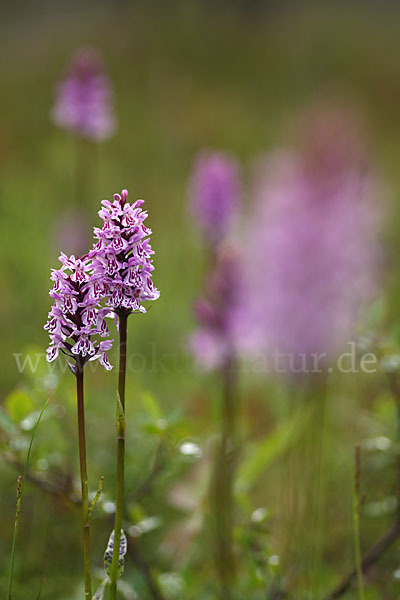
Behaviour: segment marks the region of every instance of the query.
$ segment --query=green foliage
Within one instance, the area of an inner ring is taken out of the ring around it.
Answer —
[[[7,397],[5,401],[5,407],[8,413],[15,423],[19,423],[25,418],[33,411],[34,407],[34,403],[31,397],[28,393],[21,389],[16,389],[10,393]]]

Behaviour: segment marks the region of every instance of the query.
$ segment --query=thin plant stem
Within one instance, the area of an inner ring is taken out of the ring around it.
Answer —
[[[234,509],[233,490],[236,449],[236,378],[234,361],[230,360],[223,370],[223,379],[224,383],[221,422],[221,437],[216,458],[213,493],[216,559],[216,567],[219,580],[220,592],[220,598],[224,600],[231,600],[235,579],[235,566],[232,540],[233,534]]]
[[[395,441],[400,444],[400,379],[398,373],[389,373],[388,375],[389,387],[391,392],[395,407],[396,414],[395,433]],[[396,469],[397,473],[396,484],[396,496],[398,501],[397,510],[397,519],[400,523],[400,456],[397,452],[396,461]]]
[[[90,524],[88,511],[89,507],[88,486],[87,464],[86,457],[85,417],[84,414],[84,368],[81,362],[77,359],[76,366],[77,395],[78,430],[79,444],[80,475],[81,479],[82,501],[82,516],[83,538],[84,571],[85,589],[85,600],[92,600],[91,578],[90,555]]]
[[[47,579],[43,578],[41,584],[36,600],[40,600],[44,584],[45,584],[46,580]]]
[[[113,556],[110,577],[111,582],[110,589],[110,600],[116,600],[117,588],[119,556],[124,499],[124,472],[125,450],[125,392],[126,370],[127,346],[127,314],[121,314],[119,318],[119,366],[118,387],[117,410],[117,478],[116,501]]]
[[[34,439],[40,422],[44,412],[48,404],[48,400],[43,407],[33,430],[27,454],[22,476],[18,476],[16,513],[13,536],[11,558],[10,573],[9,577],[8,592],[7,596],[8,600],[11,600],[12,596],[12,584],[13,580],[16,546],[20,522],[20,518],[21,504],[23,493],[26,476],[29,464],[31,451]]]
[[[339,583],[330,594],[326,596],[326,600],[332,600],[341,597],[348,589],[351,585],[355,576],[357,576],[359,586],[360,594],[364,594],[363,587],[362,575],[366,573],[371,566],[375,564],[400,535],[400,502],[397,511],[395,522],[383,535],[368,551],[361,559],[361,549],[359,528],[360,510],[363,498],[359,499],[359,488],[356,494],[353,490],[353,525],[354,531],[355,559],[356,565]],[[400,381],[397,373],[390,373],[388,377],[390,390],[392,394],[395,404],[397,417],[396,426],[397,440],[400,440]],[[400,459],[397,456],[397,467],[398,471],[397,484],[397,496],[400,501]],[[360,469],[360,461],[358,458],[358,474],[356,477],[357,467],[355,469],[355,487],[359,487]],[[354,496],[358,496],[357,502]]]
[[[355,564],[358,585],[359,597],[360,600],[365,600],[364,591],[363,576],[362,561],[360,537],[360,511],[361,507],[360,496],[360,444],[355,445],[354,464],[354,477],[353,500],[353,532],[354,542]]]
[[[364,574],[375,564],[379,561],[382,556],[398,538],[400,535],[400,522],[396,521],[373,545],[366,553],[363,558],[361,563],[362,571]],[[325,600],[335,600],[345,594],[352,584],[355,576],[357,575],[355,567],[353,568],[334,589],[334,590],[325,597]]]
[[[311,597],[316,596],[318,590],[314,589],[319,585],[316,579],[317,570],[316,565],[316,560],[320,549],[321,525],[321,503],[322,471],[324,438],[326,403],[326,381],[320,381],[316,393],[317,394],[315,399],[316,403],[315,423],[313,425],[314,442],[315,446],[311,450],[316,453],[317,462],[314,479],[313,502],[313,509],[311,534],[310,571],[311,583]]]

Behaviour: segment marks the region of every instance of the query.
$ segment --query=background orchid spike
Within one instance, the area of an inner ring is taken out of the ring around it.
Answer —
[[[114,194],[113,201],[103,200],[99,215],[103,221],[103,228],[94,228],[94,235],[98,240],[89,255],[93,260],[93,268],[97,285],[100,285],[106,298],[106,304],[114,309],[116,313],[147,312],[140,302],[158,299],[160,293],[155,287],[152,281],[153,262],[151,257],[154,252],[151,247],[149,241],[151,230],[145,226],[144,222],[148,215],[141,208],[144,200],[137,200],[133,203],[127,203],[128,190],[124,189],[120,194]]]
[[[277,154],[259,167],[259,173],[255,188],[256,208],[252,222],[249,267],[253,325],[242,337],[252,338],[257,351],[280,352],[293,357],[294,364],[301,366],[303,358],[315,354],[324,354],[328,360],[333,358],[352,336],[362,307],[373,295],[379,251],[377,244],[377,226],[380,220],[375,201],[377,193],[376,180],[366,168],[365,157],[354,140],[357,130],[350,131],[351,123],[347,115],[336,114],[330,117],[324,112],[323,119],[315,117],[308,128],[303,151]]]
[[[102,286],[92,271],[92,261],[86,256],[76,259],[72,254],[69,258],[62,252],[59,258],[62,265],[60,269],[53,269],[51,276],[54,284],[49,293],[55,301],[49,313],[48,320],[44,328],[49,331],[51,343],[47,351],[47,360],[50,362],[56,359],[60,350],[71,359],[75,361],[80,360],[80,364],[84,365],[87,361],[97,359],[108,371],[112,368],[106,353],[111,348],[113,339],[99,340],[99,338],[106,338],[109,334],[105,318],[109,310],[99,306],[102,299]],[[72,371],[76,374],[76,366],[67,359],[69,365]]]
[[[191,211],[199,227],[204,233],[206,238],[210,243],[215,244],[227,234],[238,209],[240,192],[239,173],[238,165],[234,158],[221,152],[203,152],[198,157],[195,163],[190,185],[190,193]]]
[[[235,247],[231,244],[225,244],[220,247],[216,256],[216,262],[207,279],[207,283],[204,295],[195,302],[194,309],[199,325],[198,329],[191,336],[189,342],[190,349],[199,364],[208,369],[224,366],[236,353],[238,346],[238,333],[241,329],[241,324],[246,312],[244,307],[245,291],[243,287],[243,266],[241,257]]]
[[[93,141],[99,141],[104,140],[112,136],[116,128],[116,119],[113,111],[112,100],[112,90],[110,82],[106,75],[99,55],[97,51],[89,48],[79,50],[72,59],[69,71],[64,80],[59,83],[56,92],[56,99],[52,114],[52,118],[55,124],[81,137],[87,138]]]

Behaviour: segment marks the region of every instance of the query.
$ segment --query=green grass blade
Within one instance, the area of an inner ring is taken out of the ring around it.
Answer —
[[[41,595],[44,584],[46,580],[47,579],[43,578],[39,591],[38,595],[36,599],[36,600],[40,600]]]
[[[25,480],[30,458],[31,451],[34,439],[41,419],[49,401],[47,401],[43,407],[33,430],[28,450],[23,473],[18,479],[17,492],[16,516],[15,520],[12,545],[11,558],[11,562],[9,579],[7,599],[12,600],[12,584],[13,580],[16,545],[19,527],[20,517],[21,502],[23,494]],[[38,596],[40,598],[43,585],[43,581]]]

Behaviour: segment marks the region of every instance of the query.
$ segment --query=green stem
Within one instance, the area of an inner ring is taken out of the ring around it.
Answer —
[[[400,521],[400,454],[397,452],[396,463],[397,472],[396,489],[396,495],[398,504],[397,505],[397,520]],[[400,442],[400,405],[399,396],[397,395],[395,396],[396,410],[396,441],[398,445]]]
[[[127,314],[122,314],[119,318],[119,334],[120,342],[118,390],[117,413],[117,479],[116,502],[114,533],[114,543],[112,564],[110,578],[111,582],[110,593],[110,600],[115,600],[117,593],[118,565],[122,523],[124,496],[124,471],[125,449],[125,426],[120,422],[125,420],[125,391],[126,369],[127,347]],[[122,415],[119,414],[122,410]]]
[[[32,433],[24,467],[23,475],[18,477],[16,513],[12,545],[11,559],[10,574],[9,579],[7,599],[11,600],[12,596],[12,586],[14,570],[14,566],[17,540],[20,522],[21,503],[24,489],[24,485],[29,464],[33,442],[41,419],[49,401],[47,400],[40,413]]]
[[[317,577],[318,571],[316,561],[317,557],[321,554],[320,544],[321,540],[321,515],[322,475],[325,417],[326,405],[327,401],[326,394],[326,381],[322,378],[317,384],[313,400],[315,404],[315,409],[310,442],[312,442],[311,449],[312,455],[316,455],[316,470],[313,474],[313,486],[311,506],[312,510],[310,560],[310,585],[311,597],[318,597],[318,591],[317,587],[318,583]]]
[[[354,541],[355,563],[357,577],[359,596],[359,600],[364,600],[364,591],[363,576],[362,561],[360,535],[360,495],[359,491],[360,485],[360,445],[357,443],[355,450],[354,486],[353,491],[353,515]]]
[[[85,589],[85,600],[92,600],[91,579],[90,556],[90,525],[88,515],[89,502],[88,493],[88,481],[86,457],[85,422],[84,409],[84,367],[78,359],[76,365],[77,393],[78,432],[79,440],[79,450],[80,470],[82,497],[82,516],[83,538],[84,569]]]
[[[235,568],[232,541],[234,504],[233,499],[233,488],[236,447],[236,414],[235,389],[236,381],[233,360],[226,365],[223,373],[224,383],[221,428],[221,439],[216,460],[214,490],[214,507],[216,558],[216,567],[219,579],[221,599],[228,600],[232,599],[232,590],[234,586],[235,574]]]
[[[361,546],[360,541],[360,529],[358,505],[359,500],[358,497],[354,497],[353,502],[353,515],[354,537],[354,541],[355,561],[357,576],[359,595],[360,600],[364,600],[363,572],[362,569]]]
[[[16,513],[15,518],[13,539],[12,546],[11,559],[11,563],[9,581],[7,599],[10,600],[12,599],[12,585],[14,570],[15,555],[16,547],[16,543],[18,535],[20,520],[21,497],[22,477],[19,475],[17,483],[17,492]]]

